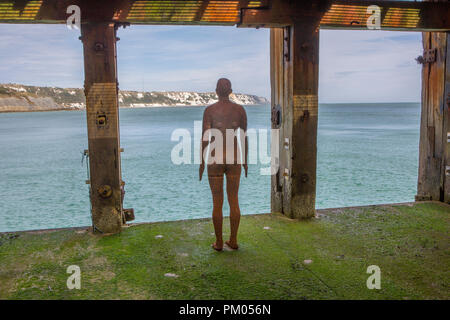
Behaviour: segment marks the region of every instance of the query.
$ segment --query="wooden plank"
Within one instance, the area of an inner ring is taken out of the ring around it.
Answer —
[[[447,33],[423,33],[423,46],[424,50],[436,50],[434,62],[424,62],[422,70],[422,99],[419,154],[419,169],[416,201],[429,200],[444,201],[444,189],[447,140],[446,118],[448,117],[448,112],[445,100],[445,80],[447,49]]]
[[[123,214],[121,196],[121,171],[119,125],[117,76],[116,53],[116,32],[114,24],[106,23],[92,23],[90,24],[83,24],[81,29],[84,54],[85,86],[89,153],[90,177],[90,195],[93,224],[96,230],[105,233],[117,233],[121,231],[123,220]]]
[[[270,30],[270,54],[271,98],[272,122],[272,129],[276,130],[280,130],[281,125],[277,124],[277,116],[283,120],[284,77],[283,36],[284,30],[281,28],[274,28]],[[271,150],[272,160],[277,168],[276,173],[271,175],[271,212],[274,213],[276,212],[281,213],[283,210],[283,199],[281,191],[282,191],[284,166],[282,166],[285,162],[283,149],[284,149],[282,140],[284,135],[282,134],[278,134],[278,145],[277,147],[272,144]]]
[[[291,182],[290,171],[292,166],[291,161],[292,150],[289,143],[292,139],[292,106],[290,103],[292,100],[292,68],[289,64],[288,57],[291,50],[291,43],[290,39],[291,27],[285,28],[275,28],[271,30],[271,77],[272,99],[272,112],[279,111],[281,114],[281,122],[279,126],[275,126],[273,122],[271,127],[279,129],[278,149],[272,148],[273,152],[272,157],[278,157],[278,169],[277,174],[272,176],[271,193],[271,208],[272,212],[280,212],[291,218]],[[278,152],[278,154],[273,153]]]

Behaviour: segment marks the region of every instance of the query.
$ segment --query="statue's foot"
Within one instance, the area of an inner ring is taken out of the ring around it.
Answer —
[[[237,250],[239,247],[237,243],[233,242],[230,241],[232,240],[229,240],[225,242],[228,247],[234,250]]]
[[[211,245],[214,250],[219,251],[219,252],[223,250],[223,244],[222,246],[218,246],[216,242]]]

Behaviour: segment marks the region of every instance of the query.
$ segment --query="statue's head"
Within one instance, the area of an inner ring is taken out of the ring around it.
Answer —
[[[220,97],[228,97],[232,92],[231,84],[230,80],[229,80],[225,78],[220,78],[217,83],[216,90],[217,95]]]

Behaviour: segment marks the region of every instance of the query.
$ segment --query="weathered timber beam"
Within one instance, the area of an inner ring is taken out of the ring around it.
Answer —
[[[85,23],[95,21],[116,22],[138,24],[179,24],[234,25],[239,21],[240,9],[249,8],[267,7],[269,0],[232,0],[115,0],[40,0],[36,1],[16,0],[0,0],[0,23],[64,23],[69,15],[65,12],[69,5],[78,5],[81,10],[81,22]]]
[[[331,6],[331,0],[303,1],[298,2],[287,0],[279,0],[275,1],[271,1],[269,6],[264,8],[249,8],[241,10],[241,18],[237,25],[240,27],[285,27],[301,21],[308,17],[314,18],[316,24],[320,21],[321,17],[328,11]]]
[[[65,23],[70,14],[67,13],[67,8],[72,5],[80,6],[81,14],[81,23],[98,22],[117,22],[126,21],[129,10],[135,1],[127,0],[98,0],[94,1],[84,0],[35,0],[31,1],[9,0],[0,0],[0,23],[48,23],[52,24]]]
[[[424,54],[423,59],[419,60],[423,63],[422,72],[422,100],[420,134],[418,183],[416,200],[450,201],[450,190],[447,167],[449,163],[448,139],[449,123],[449,103],[448,96],[450,88],[450,70],[449,66],[450,58],[449,42],[448,44],[449,33],[443,33],[432,32],[428,33],[423,33],[423,42]]]
[[[116,53],[116,29],[114,24],[108,23],[90,23],[83,24],[81,30],[84,53],[85,87],[90,171],[90,190],[91,210],[94,230],[104,233],[120,233],[124,220],[121,195],[121,168],[119,122]]]
[[[272,131],[272,139],[279,139],[272,142],[271,150],[271,157],[275,172],[272,172],[271,179],[271,213],[283,213],[283,189],[284,181],[283,174],[288,165],[288,159],[289,155],[283,151],[284,138],[286,134],[289,134],[285,122],[285,113],[288,112],[285,102],[286,92],[284,69],[284,41],[284,35],[285,29],[281,28],[272,28],[270,31],[270,71],[271,93],[271,128],[279,131],[278,138],[273,134],[277,131]]]
[[[317,137],[318,113],[318,89],[319,67],[319,31],[316,27],[313,19],[295,23],[291,28],[292,50],[291,54],[292,82],[292,149],[291,212],[291,216],[295,218],[308,218],[313,217],[315,213],[316,179]]]
[[[313,217],[315,213],[317,141],[318,103],[319,31],[317,27],[317,21],[315,17],[306,18],[301,21],[285,28],[272,28],[271,33],[271,75],[272,97],[272,111],[275,115],[277,110],[281,110],[281,121],[279,125],[280,135],[278,155],[271,155],[279,159],[279,170],[277,175],[272,176],[271,199],[271,211],[280,212],[291,218],[301,219]],[[273,117],[273,128],[275,124],[277,117]]]
[[[335,1],[330,9],[321,21],[321,28],[328,29],[339,29],[344,27],[348,29],[367,29],[366,23],[371,13],[366,11],[369,6],[376,5],[380,7],[382,19],[381,24],[381,30],[428,31],[446,31],[450,30],[450,4],[447,0],[440,2],[422,2],[400,1],[378,1],[361,0],[357,1]]]
[[[450,31],[450,10],[449,1],[435,2],[391,1],[369,0],[322,0],[310,1],[264,0],[251,1],[245,0],[157,0],[95,0],[0,0],[0,23],[64,23],[69,15],[65,12],[69,5],[78,5],[81,9],[82,23],[101,20],[135,24],[178,24],[233,25],[237,24],[241,27],[280,27],[292,24],[310,13],[312,7],[328,6],[328,10],[319,23],[322,29],[366,29],[366,22],[369,15],[367,8],[372,5],[376,5],[380,7],[383,19],[380,30],[439,31]]]
[[[444,111],[443,109],[444,117],[444,131],[443,129],[444,136],[444,159],[443,168],[444,172],[443,176],[444,180],[443,184],[444,188],[444,197],[443,201],[450,204],[450,31],[447,34],[447,41],[446,64],[445,77],[444,106]]]
[[[358,0],[348,1],[337,0],[329,2],[329,6],[320,21],[320,29],[329,29],[356,30],[360,29],[367,30],[367,20],[373,12],[368,11],[368,7],[374,5],[379,6],[381,14],[381,30],[392,31],[450,31],[450,5],[448,1],[442,2],[421,2],[399,1],[380,1]],[[241,15],[241,19],[237,26],[244,27],[283,27],[294,23],[303,19],[307,12],[304,8],[302,2],[294,3],[295,2],[272,1],[270,8],[260,9],[243,9]]]

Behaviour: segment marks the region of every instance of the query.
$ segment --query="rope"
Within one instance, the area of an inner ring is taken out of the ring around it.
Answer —
[[[91,181],[90,180],[90,176],[89,161],[89,153],[85,151],[86,152],[81,152],[82,156],[81,160],[81,164],[83,167],[84,159],[86,159],[86,170],[87,180]],[[92,227],[94,232],[97,231],[103,234],[103,233],[105,233],[95,226],[93,219],[92,212],[91,192],[91,185],[89,182],[89,198],[90,212],[92,224]]]

